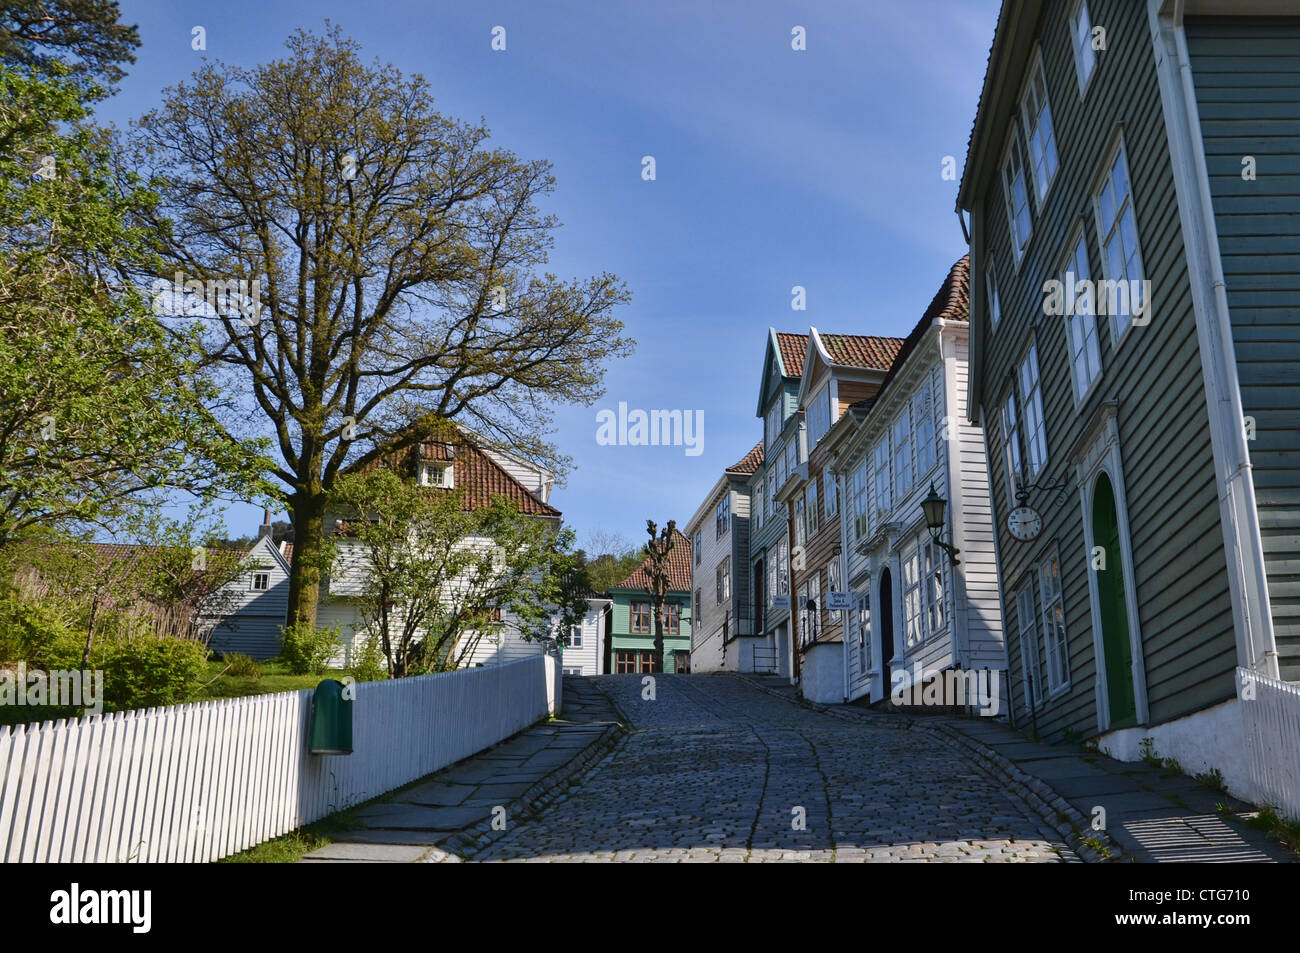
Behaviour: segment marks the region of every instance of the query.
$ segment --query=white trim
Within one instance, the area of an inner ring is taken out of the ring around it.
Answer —
[[[1071,47],[1080,99],[1085,99],[1100,66],[1101,59],[1091,47],[1091,32],[1098,24],[1093,23],[1091,8],[1086,6],[1088,0],[1075,0],[1066,9],[1067,33],[1070,39]],[[1093,65],[1085,81],[1082,75],[1082,66],[1079,55],[1079,50],[1075,28],[1075,21],[1077,12],[1082,5],[1087,8],[1089,23],[1089,48],[1093,54]]]
[[[1071,391],[1076,413],[1085,405],[1096,390],[1104,375],[1100,349],[1100,332],[1097,327],[1097,304],[1094,284],[1091,306],[1092,314],[1085,316],[1092,321],[1092,328],[1097,348],[1097,373],[1083,394],[1079,394],[1073,350],[1071,319],[1080,315],[1064,314],[1065,322],[1067,361],[1070,367]],[[1070,236],[1057,269],[1059,280],[1064,281],[1066,270],[1072,268],[1075,262],[1075,252],[1080,242],[1083,242],[1085,258],[1087,258],[1086,227],[1082,216]],[[1088,269],[1087,279],[1095,280],[1090,258],[1086,262]],[[1072,312],[1075,302],[1065,302]]]
[[[1018,244],[1015,224],[1013,198],[1006,172],[1007,166],[1012,157],[1014,147],[1018,146],[1017,135],[1019,120],[1018,116],[1010,122],[1010,128],[997,170],[1004,212],[1007,217],[1008,235],[1012,247],[1014,272],[1018,274],[1021,263],[1027,255],[1028,249],[1035,233],[1033,207],[1029,197],[1031,188],[1028,169],[1025,167],[1027,156],[1020,154],[1020,170],[1025,190],[1027,216],[1029,220],[1029,233],[1022,246]]]
[[[1128,192],[1127,198],[1133,217],[1133,231],[1136,255],[1142,280],[1149,279],[1143,252],[1136,209],[1136,194],[1122,125],[1118,125],[1103,153],[1104,158],[1094,175],[1090,188],[1089,201],[1101,259],[1100,273],[1103,278],[1115,280],[1131,280],[1132,276],[1125,274],[1122,279],[1110,274],[1100,203],[1100,192],[1109,180],[1109,172],[1117,159],[1121,159]],[[1135,326],[1131,299],[1126,301],[1128,322],[1123,332],[1116,332],[1116,317],[1107,306],[1107,321],[1113,353],[1117,353]],[[1153,301],[1147,299],[1144,303],[1144,316],[1149,324],[1154,310]],[[1120,229],[1121,213],[1116,209],[1115,229]],[[1098,309],[1100,296],[1094,292],[1094,310]]]
[[[1034,195],[1038,216],[1042,217],[1044,208],[1061,167],[1060,151],[1057,144],[1055,124],[1051,114],[1050,98],[1045,69],[1043,64],[1040,45],[1036,43],[1031,54],[1016,100],[1016,107],[1025,136],[1027,176],[1034,184]],[[1032,86],[1035,73],[1041,75],[1045,106],[1051,128],[1050,144],[1056,155],[1056,167],[1050,174],[1043,192],[1039,196],[1037,178],[1033,173],[1033,156],[1029,147],[1030,143],[1027,116],[1026,103],[1027,95]]]
[[[1239,666],[1279,678],[1278,661],[1249,454],[1245,441],[1241,400],[1224,278],[1185,32],[1168,15],[1160,15],[1161,0],[1148,0],[1148,15],[1167,130],[1194,311],[1211,434]]]

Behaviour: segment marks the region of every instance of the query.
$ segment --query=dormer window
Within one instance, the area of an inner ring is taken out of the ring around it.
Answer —
[[[448,463],[428,461],[421,461],[419,475],[419,482],[421,486],[426,486],[442,488],[453,488],[453,474],[452,465]]]

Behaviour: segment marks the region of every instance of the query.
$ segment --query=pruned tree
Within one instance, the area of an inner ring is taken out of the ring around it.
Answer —
[[[287,57],[249,69],[215,63],[165,93],[165,104],[134,124],[132,155],[163,197],[152,221],[167,282],[178,296],[204,296],[198,319],[212,371],[231,375],[249,396],[248,417],[261,419],[274,437],[280,460],[273,473],[283,485],[296,540],[288,601],[290,620],[314,624],[321,574],[328,562],[322,549],[327,502],[341,475],[418,442],[428,430],[447,421],[461,422],[490,442],[562,468],[564,462],[544,440],[558,403],[590,404],[602,394],[604,365],[633,347],[612,313],[629,295],[612,274],[565,282],[542,270],[557,222],[537,205],[556,185],[549,166],[490,146],[487,128],[438,114],[424,78],[361,60],[358,45],[333,27],[322,36],[300,31],[287,39]],[[231,281],[245,281],[253,296],[222,294]]]
[[[650,582],[650,591],[655,623],[655,635],[653,645],[653,671],[664,672],[664,637],[666,598],[671,586],[668,561],[668,557],[676,542],[676,521],[671,519],[656,537],[657,529],[654,520],[647,520],[647,530],[650,539],[646,547],[647,551],[646,572]]]

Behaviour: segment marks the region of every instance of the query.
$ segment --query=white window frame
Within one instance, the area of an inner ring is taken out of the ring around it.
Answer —
[[[904,500],[914,485],[914,479],[912,455],[912,429],[910,417],[910,404],[904,404],[900,412],[891,425],[891,467],[894,479],[893,495],[896,502]]]
[[[730,492],[725,492],[715,511],[715,541],[722,539],[730,530]]]
[[[823,488],[824,514],[828,519],[838,513],[838,490],[836,474],[828,464],[823,470],[822,478]]]
[[[868,486],[869,482],[867,454],[865,452],[852,471],[851,482],[852,501],[851,501],[854,537],[859,540],[866,538],[868,531]]]
[[[697,530],[694,537],[694,561],[697,566],[702,562],[702,532]]]
[[[889,432],[887,428],[872,451],[874,466],[874,511],[883,517],[889,513],[892,507],[892,478],[890,467],[892,456],[890,449]],[[876,517],[872,517],[872,524],[874,527]]]
[[[821,529],[821,509],[819,503],[818,485],[816,475],[812,474],[805,491],[805,500],[806,538],[810,538],[816,535]]]
[[[908,654],[926,640],[925,631],[921,574],[921,556],[917,542],[912,542],[902,556],[904,656]]]
[[[933,638],[947,632],[950,615],[950,580],[947,554],[932,539],[924,538],[921,547],[921,570],[923,574],[924,606],[927,637]]]
[[[985,286],[989,318],[990,330],[995,330],[1001,318],[1001,308],[994,263],[991,260],[985,270]]]
[[[870,591],[857,594],[856,599],[856,619],[858,642],[859,666],[859,675],[866,675],[870,669],[871,661],[870,657],[871,649],[869,640],[870,620]]]
[[[1018,109],[1024,135],[1026,153],[1025,157],[1034,186],[1034,193],[1040,215],[1060,167],[1059,150],[1056,141],[1048,88],[1040,50],[1036,48],[1018,99]],[[1035,152],[1036,147],[1041,153],[1041,164]],[[1040,179],[1040,167],[1044,177]],[[1037,101],[1041,92],[1041,103]]]
[[[1086,0],[1076,0],[1067,12],[1068,29],[1079,88],[1080,98],[1085,97],[1098,65],[1096,53],[1092,46],[1092,25],[1090,12]]]
[[[1030,202],[1030,185],[1025,165],[1025,157],[1017,137],[1017,123],[1013,121],[999,168],[1005,207],[1008,220],[1008,232],[1013,252],[1014,265],[1018,271],[1033,233],[1033,214]],[[1019,232],[1017,209],[1015,201],[1015,180],[1019,178],[1024,196],[1024,216],[1026,231],[1023,237]]]
[[[823,607],[829,607],[829,593],[833,591],[840,591],[841,584],[840,573],[840,565],[837,558],[833,558],[826,565],[826,597],[823,603]],[[828,624],[837,624],[842,623],[843,610],[832,611],[827,608]]]
[[[250,580],[250,591],[257,592],[264,592],[269,591],[270,585],[270,571],[255,571]],[[259,581],[264,581],[263,585],[258,585]]]
[[[1141,242],[1138,231],[1131,173],[1127,158],[1126,144],[1121,132],[1107,151],[1092,192],[1094,219],[1102,261],[1102,274],[1108,280],[1129,282],[1135,277],[1129,274],[1129,261],[1136,261],[1137,280],[1143,281],[1147,274],[1141,250]],[[1131,217],[1133,250],[1124,258],[1122,274],[1116,274],[1110,260],[1109,248],[1111,239],[1118,237],[1123,245],[1123,221],[1126,211]],[[1116,168],[1122,168],[1126,187],[1123,199],[1114,203],[1114,217],[1109,229],[1103,217],[1103,198],[1108,187],[1113,188],[1113,173]],[[1113,348],[1117,350],[1132,328],[1132,301],[1127,301],[1129,315],[1110,314],[1109,305],[1106,309]],[[1094,307],[1101,310],[1103,296],[1097,293]],[[1151,305],[1149,301],[1145,303],[1145,313],[1149,318]],[[1125,323],[1121,329],[1119,322],[1121,318]]]
[[[1067,349],[1069,353],[1072,379],[1072,390],[1076,408],[1084,404],[1101,378],[1101,362],[1099,336],[1096,319],[1096,302],[1094,294],[1089,314],[1077,313],[1078,294],[1074,301],[1065,300]],[[1073,235],[1060,269],[1063,293],[1068,286],[1067,273],[1073,273],[1075,283],[1091,279],[1092,273],[1087,251],[1084,229],[1080,226]],[[1083,276],[1077,272],[1082,250]],[[1090,372],[1091,376],[1085,379],[1084,375]]]
[[[423,486],[447,489],[454,489],[453,467],[451,463],[446,463],[438,461],[421,461],[419,472],[419,484]],[[439,475],[435,481],[434,474]]]
[[[582,625],[570,625],[570,631],[565,640],[564,645],[568,648],[578,648],[582,647]]]
[[[1041,369],[1038,360],[1036,343],[1031,343],[1018,363],[1016,369],[1016,390],[1019,395],[1019,411],[1020,423],[1024,433],[1024,469],[1028,483],[1033,483],[1046,467],[1049,459],[1042,396]]]
[[[1051,553],[1034,568],[1038,589],[1042,642],[1045,647],[1048,697],[1053,698],[1068,690],[1070,685],[1068,633],[1064,616],[1063,587],[1061,581],[1059,551]],[[1056,568],[1055,587],[1050,586],[1047,580],[1051,578],[1050,569],[1054,564]]]
[[[939,461],[934,439],[935,432],[930,381],[927,379],[922,381],[912,398],[911,404],[913,421],[914,479],[916,483],[923,483]]]
[[[1033,578],[1025,580],[1016,592],[1017,628],[1019,637],[1023,686],[1025,697],[1029,699],[1033,709],[1037,710],[1041,708],[1045,695],[1038,641],[1040,633],[1037,610],[1035,604],[1037,587]],[[1036,574],[1036,566],[1032,571]]]
[[[806,508],[804,495],[800,495],[795,501],[794,520],[794,530],[795,536],[794,543],[795,547],[803,546],[807,538]]]
[[[1022,449],[1020,443],[1020,414],[1014,384],[1008,390],[1001,403],[1001,429],[1005,445],[1003,451],[1007,483],[1007,495],[1009,506],[1013,508],[1018,505],[1017,496],[1020,479],[1024,472]]]

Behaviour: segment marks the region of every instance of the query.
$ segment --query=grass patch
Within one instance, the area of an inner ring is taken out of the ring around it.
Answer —
[[[1294,853],[1300,855],[1300,820],[1293,820],[1283,817],[1273,806],[1265,805],[1260,807],[1256,815],[1246,821],[1247,826],[1265,831],[1273,838],[1281,842]]]
[[[203,684],[194,700],[202,700],[239,697],[310,689],[314,689],[322,680],[333,678],[340,680],[349,673],[343,670],[328,670],[320,675],[296,675],[290,672],[288,666],[279,660],[275,659],[256,663],[257,674],[236,675],[227,670],[226,663],[219,661],[208,661],[202,679]]]
[[[332,835],[345,830],[354,829],[360,825],[355,817],[355,808],[330,815],[315,822],[217,861],[219,863],[296,863],[309,853],[333,842]]]

